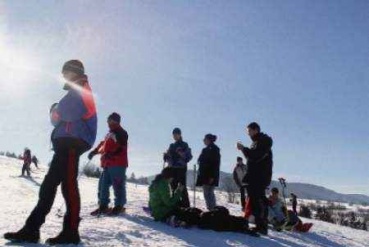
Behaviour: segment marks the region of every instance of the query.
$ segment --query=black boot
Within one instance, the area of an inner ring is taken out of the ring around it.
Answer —
[[[124,214],[126,209],[122,206],[115,206],[111,211],[109,214],[109,215],[114,216],[121,215],[119,214]]]
[[[59,235],[53,238],[50,238],[46,240],[46,243],[50,245],[67,244],[73,244],[78,245],[81,241],[78,230],[77,231],[67,230],[63,230]]]
[[[98,216],[104,214],[108,214],[112,211],[111,210],[108,206],[98,206],[100,207],[90,213],[91,216]]]
[[[38,243],[40,239],[40,234],[39,230],[32,230],[28,229],[25,227],[22,228],[22,229],[17,232],[9,232],[4,234],[4,238],[13,242],[21,242]]]

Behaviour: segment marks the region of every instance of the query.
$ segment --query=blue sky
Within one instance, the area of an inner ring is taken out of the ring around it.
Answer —
[[[96,97],[99,121],[98,139],[102,139],[107,130],[105,118],[113,111],[121,113],[124,125],[130,135],[129,174],[146,175],[158,172],[162,164],[161,155],[171,141],[171,130],[178,126],[183,130],[184,138],[193,149],[195,160],[203,147],[202,138],[208,132],[218,135],[218,143],[222,153],[222,171],[231,172],[238,154],[234,144],[239,140],[248,145],[250,141],[245,134],[245,125],[253,120],[259,122],[263,130],[273,137],[275,158],[274,177],[285,176],[289,181],[308,182],[323,185],[341,192],[369,194],[369,113],[369,45],[369,1],[154,1],[44,1],[1,1],[0,6],[0,150],[22,151],[25,146],[29,147],[46,163],[51,157],[49,136],[52,129],[48,119],[48,107],[64,95],[59,79],[61,67],[66,60],[77,58],[83,61]]]

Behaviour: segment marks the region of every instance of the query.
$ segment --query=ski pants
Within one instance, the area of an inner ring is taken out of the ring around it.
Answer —
[[[266,198],[265,191],[265,187],[263,186],[253,186],[249,185],[246,187],[250,205],[251,203],[251,209],[252,213],[255,217],[255,223],[257,227],[267,227],[268,218],[268,199]]]
[[[245,186],[241,186],[239,187],[240,191],[241,201],[241,205],[243,212],[245,209],[246,201],[245,192],[246,188]]]
[[[214,192],[215,186],[208,185],[204,185],[202,186],[203,190],[204,197],[206,204],[207,208],[209,211],[213,209],[216,205],[216,200]]]
[[[26,171],[27,173],[27,175],[30,176],[31,175],[30,170],[30,164],[28,163],[24,163],[22,169],[22,177]]]
[[[104,168],[99,180],[98,197],[100,206],[108,206],[110,202],[110,187],[113,186],[114,193],[115,199],[115,206],[123,206],[127,203],[126,194],[126,167],[118,166],[113,166],[111,167]]]
[[[173,180],[171,183],[171,187],[173,192],[175,191],[178,186],[179,183],[183,185],[184,187],[184,189],[182,193],[182,196],[179,207],[180,206],[185,208],[190,207],[190,203],[188,193],[186,183],[187,185],[187,167],[171,167],[172,172],[173,176]]]
[[[50,167],[40,187],[38,203],[31,213],[26,222],[26,228],[33,230],[39,230],[44,222],[47,215],[51,210],[57,191],[58,186],[61,185],[62,194],[64,198],[66,206],[66,211],[63,224],[63,231],[78,231],[80,208],[80,198],[78,184],[77,182],[79,158],[83,153],[89,149],[89,145],[83,141],[75,138],[60,138],[53,140],[54,152],[55,152],[51,162]]]

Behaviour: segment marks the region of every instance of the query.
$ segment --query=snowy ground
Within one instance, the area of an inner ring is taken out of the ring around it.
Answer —
[[[98,218],[90,216],[89,212],[96,208],[96,194],[97,180],[84,177],[80,177],[80,185],[82,201],[81,222],[80,232],[83,242],[82,246],[195,246],[264,246],[288,246],[292,247],[305,246],[345,246],[356,247],[369,246],[369,232],[348,228],[313,220],[303,220],[315,223],[310,233],[303,234],[291,232],[277,232],[271,231],[268,237],[254,238],[243,234],[208,231],[194,228],[186,229],[172,228],[164,224],[155,222],[142,211],[142,206],[146,205],[148,199],[147,186],[137,186],[133,184],[128,184],[128,196],[127,215],[119,217],[102,217]],[[0,233],[17,230],[21,227],[37,200],[37,194],[46,170],[43,166],[34,172],[31,179],[20,177],[21,162],[0,156],[0,190],[2,194],[0,222]],[[59,194],[44,226],[41,231],[43,241],[47,238],[55,235],[60,231],[62,219],[57,216],[58,208],[63,205],[61,196]],[[0,246],[44,246],[40,244],[17,245],[9,243],[0,237]],[[240,215],[241,213],[238,206],[219,202],[231,210],[233,214]],[[201,198],[197,201],[200,208],[204,208],[204,203]]]

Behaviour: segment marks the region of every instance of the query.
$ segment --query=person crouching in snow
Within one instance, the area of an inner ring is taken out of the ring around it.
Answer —
[[[172,194],[171,183],[173,179],[173,170],[169,167],[165,167],[159,175],[156,176],[152,183],[149,187],[149,207],[151,211],[151,215],[155,221],[160,221],[169,223],[175,219],[176,215],[180,214],[181,208],[180,210],[181,197],[183,194],[184,189],[184,185],[179,185]]]
[[[276,230],[281,230],[286,221],[286,208],[279,196],[279,192],[278,188],[273,187],[271,191],[271,194],[268,199],[269,200],[268,221],[274,226]]]
[[[128,134],[126,130],[124,130],[120,124],[121,119],[120,115],[116,113],[112,113],[108,118],[109,133],[106,135],[105,140],[100,143],[94,150],[89,153],[88,157],[90,160],[97,154],[101,154],[101,164],[103,171],[99,179],[98,194],[98,198],[99,208],[92,212],[91,215],[107,214],[112,215],[118,215],[125,212],[125,205],[127,201],[126,196],[126,170],[128,166],[128,157],[127,153],[128,143]],[[115,199],[114,208],[110,210],[109,205],[110,200],[109,195],[110,186],[113,186]]]

